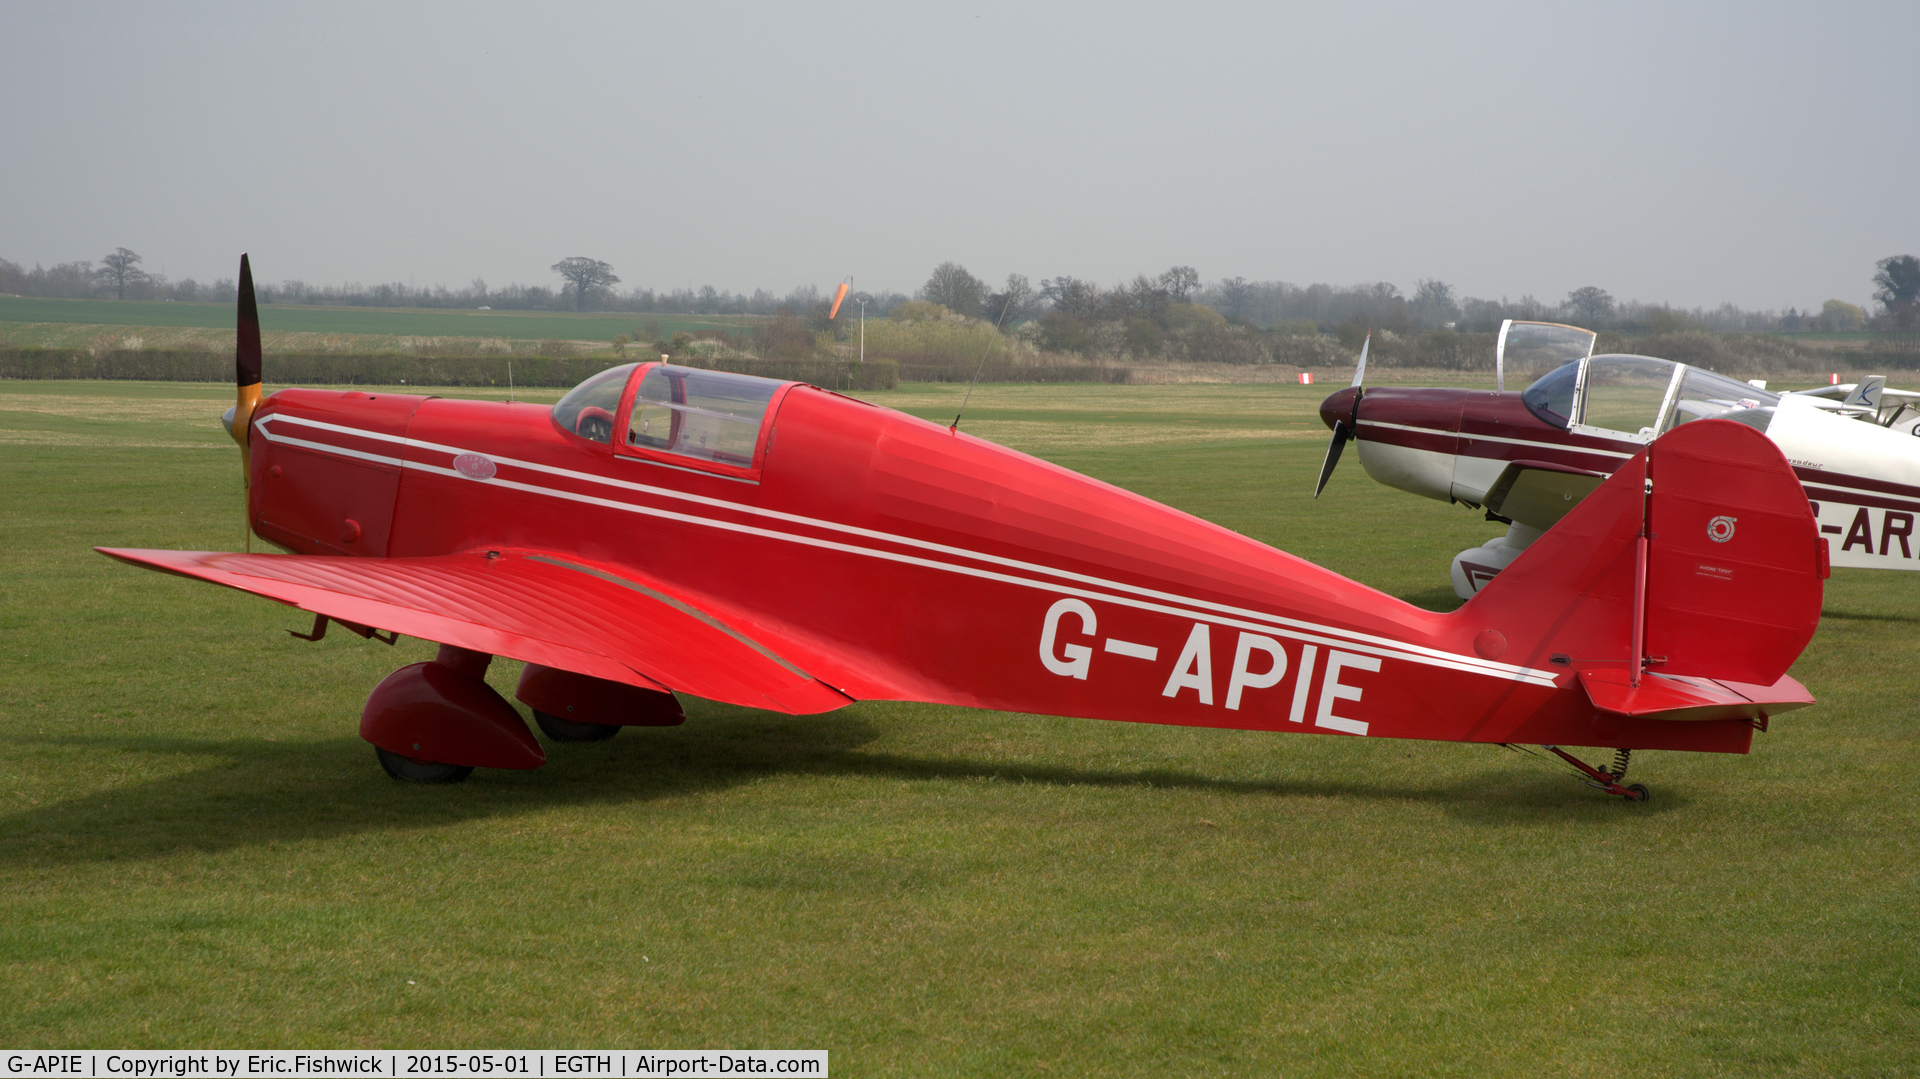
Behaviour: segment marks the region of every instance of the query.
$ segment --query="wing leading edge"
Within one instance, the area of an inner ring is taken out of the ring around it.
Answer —
[[[344,621],[652,689],[672,689],[731,704],[798,714],[825,712],[849,703],[851,698],[807,673],[775,651],[781,642],[748,637],[686,596],[626,568],[614,571],[539,552],[506,551],[395,559],[97,548],[98,552],[128,563],[234,588]]]

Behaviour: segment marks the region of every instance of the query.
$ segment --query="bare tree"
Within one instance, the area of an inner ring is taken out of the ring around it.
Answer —
[[[1091,317],[1098,307],[1101,299],[1099,288],[1093,283],[1066,276],[1043,280],[1040,290],[1040,296],[1051,303],[1055,311],[1081,318]]]
[[[1221,313],[1231,323],[1241,323],[1245,321],[1247,310],[1253,297],[1254,289],[1242,276],[1229,279],[1222,279],[1219,283],[1218,288],[1221,298]]]
[[[992,293],[987,296],[982,316],[991,319],[1000,325],[1011,326],[1032,316],[1038,305],[1038,297],[1025,275],[1008,274],[1005,291]]]
[[[576,301],[576,310],[583,310],[589,293],[603,290],[621,280],[612,271],[612,267],[605,262],[583,257],[569,257],[553,265],[550,269],[567,279],[568,283],[563,289],[563,294],[571,290]]]
[[[1117,315],[1123,319],[1139,317],[1160,323],[1165,320],[1167,307],[1173,302],[1172,293],[1165,283],[1165,276],[1152,280],[1143,274],[1137,274],[1133,282],[1115,289],[1109,295],[1109,302]]]
[[[1416,320],[1425,325],[1433,325],[1460,319],[1460,310],[1450,285],[1435,279],[1422,279],[1416,283],[1416,291],[1411,302]]]
[[[1614,299],[1608,292],[1596,286],[1585,286],[1568,292],[1566,304],[1590,329],[1609,315],[1614,307]]]
[[[136,265],[142,261],[142,256],[124,247],[118,247],[115,252],[104,257],[102,266],[94,272],[95,279],[102,286],[115,288],[118,299],[124,300],[126,288],[130,284],[138,285],[151,280],[150,276]]]
[[[968,317],[979,316],[989,287],[956,262],[949,261],[939,264],[921,290],[924,300],[944,306],[955,312]]]
[[[1158,277],[1158,283],[1167,293],[1173,303],[1188,303],[1190,295],[1199,288],[1200,280],[1196,270],[1189,266],[1174,266]]]

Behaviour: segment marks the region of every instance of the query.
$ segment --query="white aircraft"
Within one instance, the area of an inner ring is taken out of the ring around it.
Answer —
[[[1346,441],[1357,441],[1362,466],[1375,481],[1424,496],[1466,505],[1510,526],[1506,534],[1455,556],[1451,575],[1456,594],[1468,599],[1620,465],[1661,434],[1691,420],[1712,416],[1741,422],[1764,432],[1786,455],[1807,493],[1834,566],[1920,570],[1920,436],[1920,393],[1886,388],[1884,375],[1798,393],[1770,393],[1763,382],[1743,382],[1683,363],[1639,355],[1590,355],[1596,334],[1578,327],[1509,321],[1502,328],[1496,351],[1497,390],[1363,387],[1364,351],[1353,385],[1325,399],[1321,417],[1335,433],[1319,483],[1323,488]],[[1504,391],[1504,370],[1550,369],[1522,391]],[[1722,527],[1730,539],[1739,522],[1729,519]]]

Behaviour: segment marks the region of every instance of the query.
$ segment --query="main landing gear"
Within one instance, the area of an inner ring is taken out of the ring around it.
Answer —
[[[484,679],[492,655],[443,644],[433,661],[408,665],[392,673],[375,688],[364,707],[359,734],[374,745],[383,768],[396,779],[430,783],[455,783],[464,780],[475,767],[530,769],[545,763],[545,754],[517,712]]]
[[[474,767],[419,760],[376,746],[376,755],[383,769],[394,779],[429,784],[448,784],[462,782],[471,775]]]
[[[547,756],[515,708],[484,680],[492,655],[442,644],[434,661],[403,666],[380,683],[367,700],[360,726],[361,736],[374,745],[382,768],[395,779],[424,783],[459,783],[477,767],[531,769],[544,765]],[[684,722],[684,713],[675,695],[530,663],[523,671],[515,696],[531,708],[540,727],[554,742],[593,742],[613,737],[622,726],[671,726]]]
[[[571,722],[535,708],[533,714],[536,724],[553,742],[572,743],[584,743],[604,741],[612,738],[620,732],[619,725]]]
[[[1555,745],[1544,745],[1543,748],[1561,758],[1587,777],[1590,785],[1631,802],[1644,803],[1650,801],[1650,790],[1644,784],[1636,783],[1623,786],[1620,781],[1625,778],[1632,751],[1625,748],[1617,749],[1613,765],[1610,769],[1594,768]]]

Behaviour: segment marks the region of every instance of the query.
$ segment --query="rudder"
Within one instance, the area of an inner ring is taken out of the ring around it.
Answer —
[[[1825,551],[1803,489],[1779,449],[1754,427],[1707,418],[1686,424],[1663,436],[1627,462],[1453,615],[1465,640],[1480,640],[1492,630],[1509,642],[1504,660],[1546,669],[1632,669],[1635,641],[1651,672],[1769,686],[1778,681],[1803,651],[1817,625],[1826,569]],[[1644,561],[1640,553],[1643,524],[1647,533]],[[1636,611],[1636,595],[1645,596],[1643,613]]]

